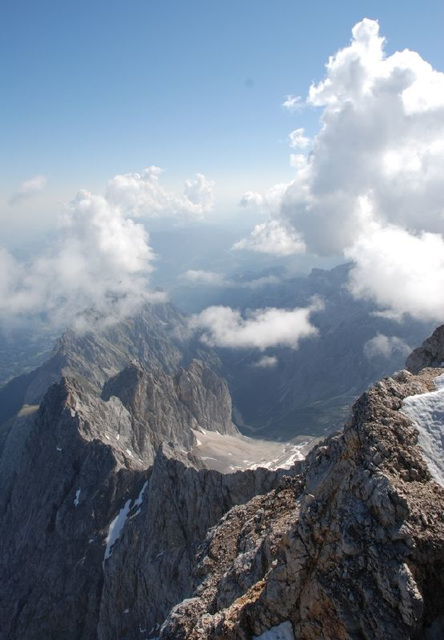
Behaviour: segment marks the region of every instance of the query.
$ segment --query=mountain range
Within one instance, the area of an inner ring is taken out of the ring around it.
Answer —
[[[444,418],[439,382],[444,360],[444,331],[442,327],[408,357],[407,368],[376,383],[356,401],[343,429],[319,441],[320,426],[300,428],[296,418],[300,400],[315,397],[326,417],[334,381],[353,396],[374,372],[373,368],[350,385],[361,360],[360,348],[380,330],[395,325],[366,309],[367,322],[358,322],[348,293],[343,288],[344,270],[311,273],[304,295],[321,288],[331,319],[311,344],[315,351],[280,353],[284,371],[265,372],[262,387],[251,373],[247,355],[244,366],[223,350],[209,349],[189,329],[187,317],[170,304],[147,305],[131,320],[78,334],[68,330],[59,340],[51,356],[36,369],[10,381],[0,391],[0,636],[12,640],[80,640],[187,639],[291,640],[384,638],[437,640],[444,635],[444,509],[444,466],[440,435]],[[249,425],[235,423],[230,390],[246,415],[255,396],[259,408],[285,383],[282,394],[273,400],[277,413],[276,421]],[[316,381],[315,364],[323,356],[327,382]],[[406,329],[405,341],[421,328],[410,324]],[[331,433],[339,416],[333,415],[327,429]],[[298,381],[306,386],[297,396]],[[251,390],[241,406],[244,389]],[[399,368],[395,357],[390,373]]]

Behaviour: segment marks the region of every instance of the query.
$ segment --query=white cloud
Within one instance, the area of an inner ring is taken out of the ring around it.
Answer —
[[[214,286],[218,287],[225,286],[227,282],[222,274],[216,272],[201,270],[187,270],[181,277],[186,280],[195,285]]]
[[[407,313],[413,316],[430,320],[444,319],[444,311],[444,238],[439,234],[423,233],[415,235],[402,228],[395,226],[381,226],[375,225],[366,235],[362,235],[347,252],[347,256],[351,258],[355,264],[350,275],[350,287],[354,296],[373,300],[381,307],[399,315]]]
[[[214,200],[214,195],[213,191],[214,183],[210,181],[202,174],[197,174],[196,178],[185,181],[182,195],[175,194],[164,187],[160,179],[163,170],[155,166],[151,166],[138,173],[132,173],[117,175],[110,180],[107,188],[106,197],[109,202],[120,208],[128,215],[134,216],[155,217],[162,215],[180,215],[190,218],[200,219],[213,208]]]
[[[276,276],[270,275],[268,276],[264,276],[253,280],[245,281],[240,282],[236,281],[231,282],[232,286],[238,286],[242,288],[256,289],[264,286],[277,284],[281,280]]]
[[[184,187],[184,196],[186,208],[186,211],[201,218],[204,214],[212,209],[214,204],[214,182],[210,181],[202,174],[198,173],[195,179],[187,180]]]
[[[296,175],[283,191],[280,201],[271,211],[271,220],[296,236],[308,253],[324,256],[334,255],[352,258],[356,264],[353,274],[352,287],[355,294],[373,299],[391,313],[409,313],[418,317],[442,320],[444,308],[440,301],[444,279],[444,264],[440,257],[444,212],[444,74],[435,70],[417,53],[407,50],[387,56],[377,21],[365,19],[353,27],[351,43],[329,58],[324,79],[310,87],[307,103],[321,110],[321,128],[313,140],[309,156],[294,153],[290,159]],[[250,238],[239,243],[238,247],[258,247],[280,254],[281,243],[261,242],[267,228],[258,224]],[[295,142],[304,133],[297,129],[294,135]],[[289,96],[287,107],[293,103]]]
[[[372,359],[376,357],[383,357],[389,360],[396,352],[407,357],[413,349],[404,341],[398,337],[394,336],[387,336],[378,332],[378,334],[366,342],[363,349],[364,354],[368,359]]]
[[[268,189],[265,193],[261,194],[256,192],[248,191],[242,197],[239,204],[243,207],[257,207],[265,209],[263,210],[274,211],[280,206],[283,197],[287,189],[287,184],[283,183],[281,184],[277,184]]]
[[[236,288],[257,289],[269,285],[277,284],[280,280],[277,276],[272,275],[260,277],[252,280],[245,280],[247,281],[232,279],[227,277],[223,274],[217,272],[202,270],[187,270],[185,273],[181,274],[180,278],[196,286],[208,286],[232,288]]]
[[[290,143],[290,147],[294,149],[299,148],[305,149],[311,142],[309,138],[305,136],[304,128],[298,128],[290,133],[289,136]]]
[[[202,341],[211,346],[217,346],[235,348],[256,348],[262,351],[269,347],[276,346],[286,346],[293,349],[297,349],[301,339],[316,336],[318,331],[310,322],[310,317],[313,312],[320,311],[323,307],[321,300],[313,300],[312,304],[306,308],[285,309],[269,308],[250,311],[244,319],[240,312],[229,307],[219,306],[209,307],[191,319],[190,325],[193,330],[202,330]]]
[[[254,362],[251,366],[262,369],[268,369],[276,367],[278,363],[278,361],[277,357],[273,356],[265,356],[265,355],[258,360],[259,361]]]
[[[291,112],[298,112],[304,108],[304,102],[302,101],[300,96],[294,95],[287,95],[285,100],[282,104],[282,107]]]
[[[30,198],[34,195],[44,190],[47,184],[48,180],[46,176],[42,175],[36,175],[28,180],[24,181],[19,187],[17,191],[13,194],[9,200],[9,205],[14,205],[19,203]]]
[[[242,197],[239,204],[243,207],[247,207],[254,206],[261,207],[264,203],[264,195],[256,192],[248,191]]]
[[[263,253],[269,253],[281,256],[286,256],[299,253],[303,253],[305,249],[304,243],[294,230],[285,226],[277,220],[271,220],[264,223],[257,225],[253,230],[249,238],[243,239],[236,243],[233,248],[237,250],[242,249],[246,249]]]
[[[119,208],[102,196],[80,191],[61,217],[58,230],[50,248],[38,256],[29,264],[15,260],[5,249],[0,249],[0,322],[5,324],[19,317],[32,317],[36,320],[44,313],[47,321],[60,328],[71,323],[78,328],[88,328],[95,317],[100,322],[112,322],[134,312],[143,301],[165,299],[164,294],[149,292],[147,277],[152,270],[154,255],[149,245],[149,237],[143,226],[126,217]]]

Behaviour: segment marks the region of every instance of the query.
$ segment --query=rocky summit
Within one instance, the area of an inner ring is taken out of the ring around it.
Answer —
[[[184,334],[165,335],[166,320],[157,315],[148,332],[139,323],[113,340],[113,335],[66,336],[49,363],[8,389],[20,389],[14,400],[18,406],[2,425],[0,468],[0,637],[9,640],[134,640],[139,639],[352,640],[438,640],[444,637],[444,485],[442,470],[443,388],[444,327],[408,359],[408,368],[378,382],[359,398],[344,429],[320,442],[291,445],[253,442],[239,434],[231,419],[231,399],[226,383],[213,371],[211,351],[198,353]],[[156,364],[150,366],[150,348]]]

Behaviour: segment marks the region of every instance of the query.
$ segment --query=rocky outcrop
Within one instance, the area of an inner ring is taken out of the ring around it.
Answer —
[[[24,404],[34,405],[40,402],[50,385],[64,377],[77,378],[83,386],[87,385],[95,392],[99,394],[105,382],[135,360],[146,370],[162,370],[170,374],[175,374],[180,366],[188,366],[193,358],[199,358],[217,368],[218,360],[212,350],[201,344],[188,330],[187,318],[172,305],[160,304],[147,304],[133,317],[109,326],[104,326],[82,333],[67,330],[57,342],[52,355],[44,364],[30,373],[14,379],[0,390],[0,425],[16,414]]]
[[[444,326],[439,326],[430,337],[426,339],[422,345],[411,353],[406,362],[406,368],[413,373],[417,373],[425,367],[444,367]]]
[[[107,401],[111,398],[118,398],[131,416],[131,431],[134,449],[138,451],[150,448],[152,453],[151,463],[154,458],[154,453],[163,442],[174,442],[188,450],[193,446],[195,440],[192,430],[203,429],[218,431],[223,434],[237,434],[238,432],[231,420],[231,400],[226,383],[201,362],[194,359],[187,369],[181,368],[175,376],[171,376],[160,370],[153,372],[145,371],[138,362],[134,362],[105,384],[101,397]]]
[[[297,640],[340,639],[436,639],[444,637],[444,488],[433,481],[417,443],[417,431],[409,419],[400,412],[404,397],[433,390],[433,380],[440,371],[427,369],[417,376],[404,372],[378,383],[355,403],[352,419],[343,432],[324,441],[307,456],[302,473],[285,488],[254,499],[248,504],[232,509],[208,535],[194,570],[196,588],[193,597],[172,610],[162,629],[160,638],[193,640],[226,638],[248,640],[284,623]]]
[[[193,443],[191,427],[199,428],[202,415],[208,430],[213,415],[217,428],[232,430],[225,384],[196,361],[175,376],[148,372],[133,364],[110,382],[103,399],[92,392],[90,384],[82,385],[79,379],[64,379],[50,388],[21,442],[19,459],[8,470],[8,481],[1,489],[0,536],[3,544],[0,556],[0,637],[10,640],[61,638],[75,640],[148,638],[147,630],[160,626],[172,606],[192,593],[191,566],[197,550],[208,530],[234,505],[246,502],[258,493],[265,493],[278,484],[282,472],[262,470],[224,474],[204,468],[204,463],[187,451]],[[160,445],[153,435],[157,428],[159,441],[168,437],[171,443]],[[215,394],[220,395],[221,405],[217,411]]]
[[[164,444],[156,459],[139,515],[128,521],[121,539],[106,564],[97,637],[101,640],[112,640],[117,637],[130,639],[140,637],[141,629],[143,638],[158,636],[157,631],[172,607],[192,594],[191,570],[194,558],[207,533],[233,505],[245,503],[257,494],[266,493],[273,487],[279,484],[282,472],[270,472],[264,469],[224,475],[212,470],[198,469],[199,462]]]

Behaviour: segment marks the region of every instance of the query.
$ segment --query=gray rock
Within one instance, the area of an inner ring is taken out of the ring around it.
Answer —
[[[430,337],[425,340],[421,347],[414,350],[407,359],[406,366],[409,371],[413,373],[418,373],[422,368],[429,367],[444,367],[444,324],[436,329]]]
[[[439,637],[444,607],[444,489],[433,482],[417,442],[417,432],[409,419],[399,412],[403,397],[431,390],[436,370],[426,369],[418,376],[398,376],[398,381],[387,378],[365,393],[354,406],[352,419],[341,434],[330,437],[311,451],[305,460],[300,478],[294,481],[294,487],[271,492],[229,511],[207,537],[194,568],[195,590],[191,598],[172,610],[162,628],[160,638],[196,640],[226,638],[248,640],[286,621],[291,623],[295,637],[302,640],[339,639],[400,640]]]

